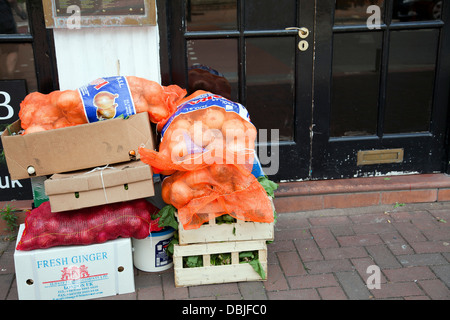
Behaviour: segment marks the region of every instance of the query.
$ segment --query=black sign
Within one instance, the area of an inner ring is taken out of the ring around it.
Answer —
[[[20,108],[20,104],[27,94],[26,80],[0,80],[0,134],[4,131],[8,125],[19,119],[18,115]],[[0,140],[0,201],[23,200],[29,200],[33,199],[31,184],[31,179],[17,180],[11,180],[8,170],[3,152],[3,148]]]

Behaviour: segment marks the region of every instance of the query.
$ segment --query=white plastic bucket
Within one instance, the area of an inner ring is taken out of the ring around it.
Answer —
[[[133,247],[133,256],[134,266],[140,270],[147,272],[157,272],[166,270],[172,267],[173,263],[172,257],[169,257],[166,252],[167,247],[173,237],[174,232],[174,228],[167,227],[160,231],[156,232],[151,232],[147,238],[143,239],[132,239]]]

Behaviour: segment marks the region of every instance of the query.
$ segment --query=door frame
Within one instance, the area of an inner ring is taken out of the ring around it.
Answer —
[[[445,53],[450,53],[450,3],[445,0],[442,14],[444,23],[440,21],[424,21],[412,23],[405,22],[393,27],[389,26],[390,30],[400,30],[407,27],[426,28],[440,26],[438,54],[439,58],[436,64],[435,82],[430,133],[409,133],[384,135],[380,134],[383,117],[378,116],[378,132],[375,136],[335,138],[330,138],[329,129],[331,110],[331,71],[333,52],[333,15],[329,13],[334,11],[334,1],[318,1],[316,9],[315,58],[314,71],[314,105],[312,141],[312,179],[343,178],[383,175],[394,173],[423,173],[446,172],[450,160],[447,151],[437,157],[432,154],[425,155],[426,151],[419,154],[406,155],[400,171],[398,164],[364,165],[356,172],[352,169],[346,170],[346,161],[354,166],[357,162],[357,152],[361,150],[402,148],[419,151],[430,149],[430,139],[435,151],[444,148],[448,150],[447,134],[448,126],[447,118],[448,114],[450,78],[450,60],[445,58]],[[387,79],[388,50],[384,50],[381,67],[384,72],[380,86],[381,90],[385,90],[384,85]],[[393,0],[385,0],[385,17],[389,25],[392,19],[388,14],[393,4]],[[340,153],[345,153],[348,158],[339,163],[332,161]],[[357,27],[351,26],[338,26],[343,31],[358,31]],[[384,44],[388,43],[389,31],[384,31]],[[385,100],[386,92],[382,91],[379,96]],[[365,27],[359,31],[368,31]],[[387,28],[385,23],[382,28]],[[384,111],[382,106],[380,112]]]

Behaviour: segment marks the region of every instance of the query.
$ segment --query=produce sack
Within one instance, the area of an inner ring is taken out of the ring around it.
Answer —
[[[47,130],[61,128],[120,117],[125,117],[138,113],[147,112],[151,122],[156,123],[167,119],[176,111],[176,107],[180,101],[186,94],[186,90],[175,85],[167,86],[162,86],[156,82],[133,76],[126,77],[109,77],[96,79],[87,85],[76,90],[54,91],[48,94],[42,94],[38,92],[34,92],[27,95],[20,105],[19,117],[25,134]]]
[[[274,221],[273,207],[264,188],[252,174],[235,165],[223,165],[215,164],[205,168],[193,171],[179,171],[163,180],[162,187],[162,198],[166,203],[174,206],[178,212],[178,218],[185,230],[196,229],[206,222],[213,218],[228,214],[238,220],[269,223]]]
[[[25,251],[67,245],[85,245],[102,243],[120,237],[127,238],[132,237],[138,239],[144,239],[153,231],[160,231],[162,228],[158,226],[158,219],[151,218],[158,213],[158,209],[144,199],[92,207],[77,210],[60,212],[51,212],[50,204],[47,200],[37,208],[32,210],[26,218],[25,223],[25,229],[21,239],[17,246],[17,250],[21,250]]]
[[[200,169],[212,164],[236,164],[250,172],[252,168],[255,149],[255,141],[257,133],[255,126],[251,123],[249,115],[244,106],[226,99],[219,95],[204,91],[197,91],[193,94],[182,100],[175,113],[166,121],[160,122],[158,126],[162,136],[159,148],[159,152],[141,147],[139,151],[142,161],[152,166],[155,172],[169,175],[176,171],[188,171]]]

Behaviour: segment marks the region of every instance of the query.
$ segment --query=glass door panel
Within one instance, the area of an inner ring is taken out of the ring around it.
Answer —
[[[252,121],[258,129],[279,129],[279,137],[281,141],[294,141],[294,135],[295,85],[295,61],[296,41],[291,37],[286,38],[282,37],[259,37],[246,39],[246,104],[250,114]]]

